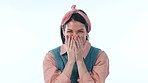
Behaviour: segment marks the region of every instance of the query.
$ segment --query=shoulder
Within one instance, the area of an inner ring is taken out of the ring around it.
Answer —
[[[97,50],[102,50],[100,48],[93,46],[90,47]]]
[[[98,65],[99,66],[103,66],[103,65],[107,67],[109,66],[109,59],[107,54],[104,50],[100,49],[100,51],[99,51],[97,60],[95,64],[97,66]]]
[[[101,50],[98,55],[99,56],[98,59],[100,61],[104,61],[102,62],[106,61],[109,62],[109,59],[107,53],[103,50]]]
[[[55,51],[59,51],[61,46],[57,46],[59,47],[56,47],[48,51],[49,54],[51,51],[51,53]]]
[[[54,59],[54,55],[58,50],[59,48],[60,50],[60,46],[59,46],[57,47],[56,47],[48,51],[45,55],[44,60],[48,60],[46,59],[50,60],[48,59]]]
[[[97,47],[91,46],[90,51],[93,52],[97,53],[98,55],[101,51],[101,49]]]
[[[93,46],[90,47],[98,51],[98,55],[99,57],[97,58],[108,58],[107,53],[103,50],[100,48]]]

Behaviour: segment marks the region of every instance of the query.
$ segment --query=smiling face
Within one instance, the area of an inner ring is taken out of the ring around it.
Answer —
[[[85,25],[80,22],[72,20],[68,23],[67,22],[65,29],[61,30],[63,31],[63,35],[66,37],[68,36],[66,35],[71,36],[75,37],[73,38],[81,37],[83,41],[83,44],[86,40],[86,37],[88,34],[86,30]],[[65,39],[66,39],[67,38],[65,38]]]

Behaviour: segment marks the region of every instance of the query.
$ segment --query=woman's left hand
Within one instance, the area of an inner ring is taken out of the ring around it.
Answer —
[[[81,37],[77,36],[79,37],[75,38],[75,46],[74,50],[76,58],[76,62],[80,62],[83,61],[84,52],[84,48],[85,46],[83,41]]]

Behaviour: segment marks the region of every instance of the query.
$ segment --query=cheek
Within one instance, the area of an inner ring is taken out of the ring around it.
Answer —
[[[64,36],[70,36],[72,34],[65,32],[67,31],[63,31]]]
[[[67,33],[64,35],[69,37],[73,35],[69,33],[68,33]]]
[[[69,39],[72,35],[68,33],[65,33],[65,40]]]
[[[86,35],[84,34],[79,36],[83,39],[81,40],[85,41],[86,39]]]

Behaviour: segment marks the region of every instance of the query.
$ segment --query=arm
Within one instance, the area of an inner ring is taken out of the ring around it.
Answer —
[[[99,54],[99,56],[96,62],[94,67],[93,68],[92,72],[88,72],[90,73],[86,72],[86,73],[81,76],[83,77],[80,77],[79,82],[82,83],[105,83],[105,80],[109,73],[109,60],[106,53],[103,51],[102,50]]]
[[[82,81],[82,82],[83,83],[86,83],[85,81],[88,81],[86,82],[88,83],[88,82],[93,83],[94,83],[92,78],[91,78],[89,74],[85,74],[89,72],[88,71],[84,62],[84,61],[79,62],[81,61],[77,62],[78,70],[79,74],[79,78],[82,79],[85,78],[83,77],[87,75],[87,80],[83,80],[81,80],[80,83],[81,83],[81,82]]]
[[[69,77],[71,74],[69,71],[70,70],[73,68],[69,65],[71,64],[66,64],[65,68],[62,74],[61,72],[60,72],[56,66],[56,62],[54,58],[54,55],[53,54],[49,52],[50,53],[47,53],[44,59],[43,64],[44,78],[45,83],[70,83],[70,78]],[[68,72],[65,71],[67,71],[68,69]]]

